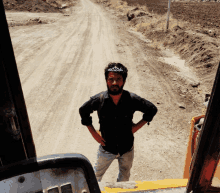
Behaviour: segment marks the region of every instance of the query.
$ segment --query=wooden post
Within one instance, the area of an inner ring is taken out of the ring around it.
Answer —
[[[168,5],[167,18],[166,27],[166,31],[165,29],[166,33],[169,27],[169,20],[170,8],[171,0],[169,0]]]

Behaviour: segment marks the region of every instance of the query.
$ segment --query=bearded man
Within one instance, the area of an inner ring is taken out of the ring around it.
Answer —
[[[107,90],[90,97],[90,100],[84,103],[79,110],[82,125],[87,126],[94,139],[100,144],[97,153],[97,160],[94,169],[97,181],[100,182],[104,174],[114,159],[118,159],[119,167],[119,172],[117,182],[128,181],[130,176],[130,171],[132,166],[134,155],[134,133],[147,123],[151,122],[157,111],[156,106],[147,100],[133,93],[123,89],[127,76],[128,71],[126,67],[120,63],[110,63],[104,70],[107,86]],[[90,115],[93,111],[97,111],[99,119],[100,127],[98,133],[92,125],[92,118]],[[134,111],[141,111],[143,114],[143,118],[136,124],[132,122]]]

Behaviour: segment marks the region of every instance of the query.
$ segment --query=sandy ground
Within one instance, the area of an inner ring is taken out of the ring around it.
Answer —
[[[151,42],[139,33],[128,30],[124,23],[116,17],[110,9],[106,9],[88,0],[80,0],[77,5],[66,10],[65,15],[61,13],[36,13],[7,11],[6,15],[9,23],[13,20],[25,21],[29,19],[40,18],[45,24],[36,22],[35,24],[10,27],[10,32],[23,90],[37,152],[37,156],[59,153],[79,153],[85,155],[94,167],[99,144],[94,140],[86,127],[82,125],[78,108],[92,96],[106,89],[106,83],[104,77],[104,67],[110,62],[120,62],[128,68],[128,77],[124,89],[133,92],[155,104],[158,108],[158,113],[150,125],[146,125],[134,134],[135,140],[134,144],[135,156],[131,173],[130,181],[139,180],[156,180],[182,178],[191,117],[201,114],[204,97],[203,93],[198,91],[198,87],[192,87],[192,82],[198,81],[192,70],[179,65],[179,59],[169,50],[158,50],[151,46]],[[107,182],[115,182],[118,174],[118,164],[116,159],[107,171],[102,179]],[[93,126],[99,130],[98,119],[96,111],[93,115]],[[134,116],[134,123],[138,122],[142,117],[142,113],[136,112]]]

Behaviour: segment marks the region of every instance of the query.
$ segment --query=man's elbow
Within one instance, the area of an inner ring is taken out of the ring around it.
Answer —
[[[84,113],[83,112],[83,108],[81,106],[79,109],[79,113],[81,116],[81,118]]]
[[[158,110],[158,109],[155,105],[153,108],[153,116],[155,116],[157,114]]]
[[[152,106],[151,112],[148,116],[147,115],[145,120],[148,120],[148,122],[151,122],[156,114],[158,110],[156,106],[154,106],[153,108]]]

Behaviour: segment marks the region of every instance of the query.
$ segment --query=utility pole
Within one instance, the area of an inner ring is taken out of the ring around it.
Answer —
[[[165,31],[167,32],[167,31],[169,27],[169,20],[170,8],[171,0],[169,0],[168,4],[168,8],[167,17],[166,27]]]

